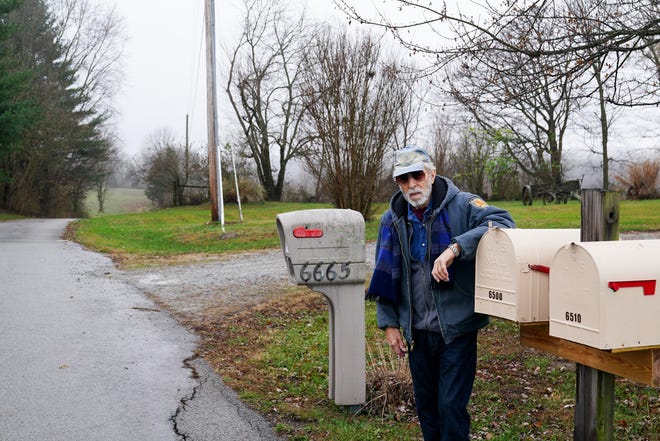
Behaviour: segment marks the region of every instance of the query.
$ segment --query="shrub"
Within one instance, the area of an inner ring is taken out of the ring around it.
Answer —
[[[618,175],[614,177],[628,198],[636,200],[645,199],[653,199],[657,197],[657,193],[656,184],[658,179],[658,175],[660,171],[660,163],[656,160],[646,160],[640,163],[633,163],[627,166],[623,176]]]
[[[368,368],[367,375],[367,402],[363,407],[361,412],[384,419],[392,419],[396,420],[415,419],[415,405],[412,381],[406,358],[399,358],[388,348],[384,350],[380,343],[376,343],[376,349],[371,345],[367,345]]]
[[[258,202],[262,202],[264,199],[264,191],[260,184],[253,179],[249,178],[238,178],[238,184],[241,201],[241,203]],[[237,198],[235,182],[231,174],[227,179],[223,179],[223,196],[225,202],[237,202]]]

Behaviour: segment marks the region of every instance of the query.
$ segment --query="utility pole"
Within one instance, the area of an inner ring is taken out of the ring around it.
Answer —
[[[207,75],[207,119],[209,186],[212,209],[211,217],[213,222],[220,222],[224,232],[224,207],[222,195],[222,181],[219,152],[217,121],[217,98],[216,75],[215,34],[215,4],[214,0],[205,0],[206,55]]]

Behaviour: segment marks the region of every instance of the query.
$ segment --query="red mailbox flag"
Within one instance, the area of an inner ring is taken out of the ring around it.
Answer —
[[[549,274],[550,273],[550,269],[549,267],[545,265],[534,264],[530,264],[528,265],[531,270],[537,271]]]
[[[644,295],[654,295],[656,287],[656,280],[637,280],[635,281],[612,281],[608,283],[608,287],[616,292],[621,288],[642,287]]]

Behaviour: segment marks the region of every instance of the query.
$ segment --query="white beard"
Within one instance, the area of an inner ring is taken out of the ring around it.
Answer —
[[[432,188],[431,184],[427,186],[419,187],[413,189],[409,189],[408,191],[403,193],[404,199],[414,208],[419,208],[424,207],[428,204],[430,197]],[[410,196],[411,193],[418,193],[421,192],[421,196],[413,200]]]

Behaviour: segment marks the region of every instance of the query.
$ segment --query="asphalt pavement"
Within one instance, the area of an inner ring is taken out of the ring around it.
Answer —
[[[0,376],[0,440],[78,441],[144,441],[277,440],[272,428],[260,415],[247,408],[202,359],[193,357],[198,339],[165,312],[161,311],[138,289],[128,283],[106,256],[85,250],[77,244],[60,239],[69,219],[0,222]]]

